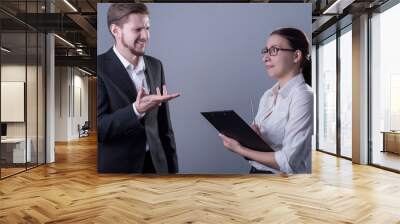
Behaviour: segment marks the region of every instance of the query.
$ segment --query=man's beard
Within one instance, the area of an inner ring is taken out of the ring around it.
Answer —
[[[127,44],[124,38],[124,36],[122,36],[122,43],[124,47],[129,49],[132,54],[139,57],[140,56],[142,56],[146,53],[143,51],[138,51],[134,49],[134,46],[132,47]]]

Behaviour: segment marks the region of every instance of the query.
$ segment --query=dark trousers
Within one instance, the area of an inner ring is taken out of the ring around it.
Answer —
[[[143,168],[143,173],[156,173],[156,171],[154,167],[154,164],[153,164],[150,151],[147,151],[145,155],[144,167]]]
[[[252,166],[251,167],[251,168],[249,172],[251,174],[274,174],[270,171],[259,170]]]

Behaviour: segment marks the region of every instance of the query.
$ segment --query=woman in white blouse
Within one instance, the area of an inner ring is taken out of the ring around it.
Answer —
[[[269,76],[278,81],[275,85],[264,93],[260,101],[258,111],[252,127],[275,152],[262,152],[250,149],[239,144],[236,140],[220,134],[222,140],[225,147],[234,152],[249,159],[249,161],[252,167],[249,173],[311,173],[311,139],[313,131],[313,93],[309,84],[311,84],[311,63],[308,40],[303,32],[294,28],[282,28],[272,32],[269,37],[266,43],[266,47],[262,49],[262,58]]]

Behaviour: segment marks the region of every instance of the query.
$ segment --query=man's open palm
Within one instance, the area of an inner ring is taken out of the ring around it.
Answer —
[[[153,108],[157,106],[161,105],[161,103],[171,100],[180,96],[180,93],[168,94],[167,90],[166,85],[163,85],[163,91],[162,95],[158,86],[156,89],[156,94],[151,95],[147,93],[146,92],[142,87],[139,90],[136,100],[135,104],[136,110],[140,113],[144,113]]]

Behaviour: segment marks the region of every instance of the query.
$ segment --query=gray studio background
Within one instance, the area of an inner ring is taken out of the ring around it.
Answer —
[[[171,119],[175,134],[180,171],[180,173],[248,173],[250,167],[246,160],[224,148],[216,130],[201,116],[200,112],[208,111],[233,109],[248,122],[252,121],[251,99],[254,103],[254,114],[257,110],[259,99],[266,90],[276,82],[267,76],[261,58],[260,50],[264,47],[267,36],[272,31],[277,28],[286,26],[299,28],[305,32],[311,41],[311,4],[269,4],[251,3],[247,4],[231,3],[183,3],[168,4],[162,3],[149,3],[150,19],[150,40],[145,53],[161,60],[165,70],[167,86],[170,93],[181,92],[182,96],[170,102]],[[101,54],[108,50],[113,44],[113,39],[107,28],[106,16],[109,3],[98,4],[97,43],[97,53]]]

